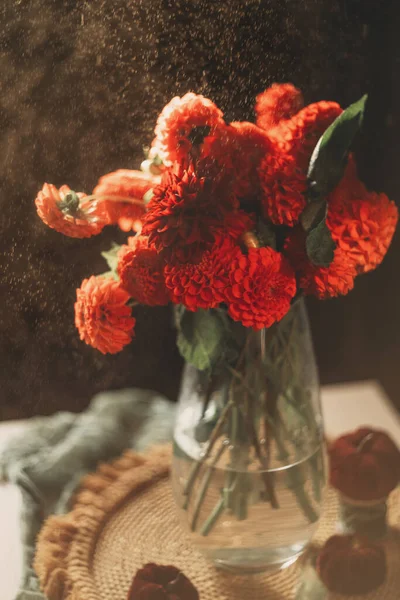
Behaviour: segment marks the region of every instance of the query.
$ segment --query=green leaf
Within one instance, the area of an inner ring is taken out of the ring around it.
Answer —
[[[116,272],[117,268],[118,260],[118,253],[121,247],[120,245],[113,243],[111,248],[107,251],[102,252],[101,254],[104,259],[105,259],[111,271]]]
[[[188,362],[200,370],[212,370],[224,355],[224,353],[229,333],[224,317],[220,311],[199,309],[197,312],[186,311],[183,307],[179,307],[176,313],[176,320],[178,328],[177,344],[182,357]]]
[[[308,204],[301,214],[300,219],[301,224],[306,233],[315,227],[325,218],[326,210],[326,201],[324,200],[319,202],[315,202]]]
[[[316,202],[326,197],[336,186],[342,177],[345,169],[348,154],[351,148],[354,139],[362,124],[367,96],[365,94],[361,99],[347,108],[330,126],[323,134],[314,150],[310,161],[308,173],[309,187],[308,199],[312,202]]]
[[[306,240],[306,248],[307,254],[310,260],[315,266],[328,267],[331,263],[334,257],[334,252],[336,245],[332,239],[330,231],[326,224],[325,216],[317,226],[310,231]]]

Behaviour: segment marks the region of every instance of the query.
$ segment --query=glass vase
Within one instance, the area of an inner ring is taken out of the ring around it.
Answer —
[[[294,562],[306,547],[318,523],[325,477],[324,443],[317,371],[307,315],[303,301],[299,299],[282,321],[266,330],[254,331],[232,322],[236,338],[241,340],[239,353],[233,358],[228,356],[212,371],[201,371],[187,363],[184,370],[175,429],[172,475],[173,494],[193,543],[218,566],[237,572],[248,573],[282,568]]]

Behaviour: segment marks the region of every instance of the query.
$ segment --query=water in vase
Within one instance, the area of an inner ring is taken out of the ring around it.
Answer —
[[[324,478],[324,458],[322,445],[315,448],[312,453],[298,461],[285,466],[272,468],[267,471],[259,470],[249,456],[247,465],[231,468],[231,451],[229,447],[216,449],[221,455],[216,466],[212,466],[213,458],[204,462],[193,481],[193,487],[188,497],[187,489],[189,481],[199,462],[187,454],[175,440],[173,472],[173,491],[183,519],[193,542],[219,566],[239,572],[257,572],[267,568],[278,569],[290,565],[303,551],[315,530],[320,512]],[[273,490],[274,502],[268,496],[268,482]]]

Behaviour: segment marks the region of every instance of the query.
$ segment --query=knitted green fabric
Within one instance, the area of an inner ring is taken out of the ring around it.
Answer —
[[[128,389],[100,394],[93,399],[90,406],[85,412],[78,414],[63,412],[50,417],[37,417],[31,420],[23,434],[14,437],[0,456],[0,478],[18,485],[22,493],[21,538],[23,549],[23,574],[19,592],[15,600],[46,600],[40,591],[38,581],[32,567],[37,535],[45,519],[51,514],[62,514],[68,511],[70,499],[82,476],[96,468],[97,463],[115,458],[128,448],[142,451],[152,444],[165,442],[171,439],[176,406],[151,390]]]

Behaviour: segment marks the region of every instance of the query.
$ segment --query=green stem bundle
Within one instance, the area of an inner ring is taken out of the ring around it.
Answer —
[[[286,473],[286,484],[295,497],[298,505],[309,523],[316,522],[318,515],[302,477],[301,465],[297,468],[294,463],[300,462],[307,455],[292,434],[286,420],[289,411],[309,433],[310,441],[315,440],[315,447],[319,444],[319,430],[311,404],[311,397],[302,389],[300,377],[296,364],[298,358],[296,315],[291,315],[285,327],[281,327],[277,336],[273,332],[263,333],[260,347],[251,343],[251,333],[247,336],[235,365],[224,364],[230,378],[227,397],[209,439],[205,450],[198,461],[193,464],[184,491],[184,509],[191,509],[190,528],[204,536],[211,532],[222,515],[227,511],[240,520],[246,519],[253,494],[249,466],[255,458],[260,467],[259,472],[264,487],[263,500],[269,503],[273,510],[279,510],[279,494],[275,487],[275,476],[271,468],[272,448],[276,449],[277,459]],[[204,522],[199,522],[206,497],[216,469],[221,465],[221,460],[225,461],[225,477],[218,500]],[[312,494],[317,504],[321,498],[321,485],[324,475],[322,461],[318,454],[310,457],[307,468],[311,470]],[[209,389],[205,391],[202,419],[212,400],[218,378],[214,372],[209,379]],[[229,449],[229,459],[224,458]]]

